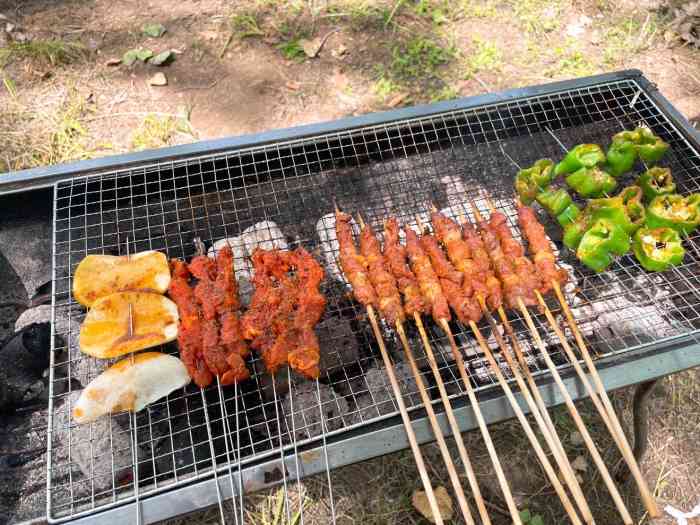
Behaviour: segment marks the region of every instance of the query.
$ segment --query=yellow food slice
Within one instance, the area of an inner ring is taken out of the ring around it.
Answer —
[[[167,257],[163,253],[155,251],[143,251],[130,256],[92,255],[86,256],[79,264],[75,271],[73,283],[73,295],[78,302],[85,306],[92,306],[94,302],[100,298],[116,292],[128,290],[137,291],[148,291],[158,293],[164,293],[167,289],[170,282],[170,273]]]
[[[73,419],[79,423],[86,423],[108,413],[128,410],[139,411],[149,404],[188,384],[190,379],[185,366],[178,358],[157,352],[145,352],[119,361],[91,381],[81,394],[73,409]]]
[[[162,344],[174,340],[178,332],[178,313],[176,305],[168,298],[159,294],[144,292],[118,292],[99,299],[92,306],[81,326],[79,342],[81,351],[89,355],[100,358],[110,358]],[[131,304],[133,333],[129,336],[129,304]]]

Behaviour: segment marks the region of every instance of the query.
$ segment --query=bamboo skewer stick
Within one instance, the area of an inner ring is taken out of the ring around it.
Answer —
[[[443,433],[438,421],[421,375],[416,363],[402,324],[397,321],[396,328],[398,334],[409,362],[410,367],[415,378],[422,401],[430,422],[449,475],[456,497],[465,520],[468,525],[475,525],[465,494],[445,440]]]
[[[580,415],[547,350],[523,301],[519,298],[518,305],[520,310],[537,345],[561,393],[578,430],[581,434],[588,449],[606,485],[621,516],[625,525],[631,525],[633,522],[628,510],[615,484]]]
[[[504,473],[499,459],[475,394],[471,386],[471,381],[467,372],[465,364],[447,319],[440,319],[440,326],[447,336],[456,364],[469,399],[477,422],[495,471],[509,511],[515,525],[522,525],[519,511],[516,505],[509,485]],[[420,217],[416,216],[418,228],[423,230]]]
[[[444,521],[434,493],[422,454],[420,450],[410,418],[403,399],[399,384],[394,371],[393,365],[386,348],[373,306],[369,303],[366,307],[367,315],[380,351],[385,367],[399,411],[409,443],[426,495],[431,510],[436,524],[440,525],[444,525]],[[335,202],[334,203],[336,213],[341,212]]]
[[[444,435],[437,419],[433,406],[422,377],[417,365],[403,326],[403,322],[396,320],[395,327],[407,358],[421,398],[434,434],[447,469],[454,492],[465,520],[468,525],[475,525],[463,488],[445,440]],[[358,214],[358,223],[363,231],[366,226],[362,216]]]
[[[657,518],[661,515],[656,502],[648,487],[617,416],[601,379],[595,366],[568,304],[558,282],[553,283],[555,293],[564,312],[569,326],[573,333],[582,356],[592,378],[597,392],[608,416],[604,420],[609,431],[615,440],[634,478],[646,509],[651,518]],[[567,355],[579,374],[591,398],[598,407],[597,396],[593,395],[585,374],[579,365],[577,359],[567,351]]]
[[[433,351],[431,346],[420,315],[414,311],[414,321],[417,327],[432,371],[443,403],[448,420],[450,424],[460,457],[464,466],[469,484],[483,525],[491,525],[491,521],[489,516],[470,460],[465,445],[458,423],[455,416],[443,381],[437,366]]]
[[[499,383],[510,403],[512,408],[532,446],[547,475],[573,524],[582,524],[570,500],[550,462],[540,444],[512,391],[504,377],[496,360],[474,321],[470,321],[469,325],[488,361]],[[551,441],[548,430],[538,413],[531,397],[526,395],[527,389],[523,388],[523,394],[530,407],[531,411],[535,408],[533,412],[545,438],[557,459],[558,451]],[[568,476],[566,469],[562,469],[563,475]],[[525,386],[520,378],[521,389]],[[513,368],[514,375],[518,372]],[[593,520],[590,518],[589,523]]]
[[[419,474],[421,478],[434,519],[437,524],[444,524],[444,523],[427,471],[424,460],[417,441],[403,398],[398,381],[397,379],[380,330],[378,324],[374,309],[371,305],[367,305],[366,309],[375,338],[378,344],[399,410]]]

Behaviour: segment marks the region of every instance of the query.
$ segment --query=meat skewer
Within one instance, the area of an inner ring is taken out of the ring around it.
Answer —
[[[511,517],[516,525],[522,525],[522,521],[498,457],[495,448],[475,394],[471,386],[471,381],[467,372],[465,364],[448,322],[451,317],[447,300],[444,295],[437,275],[432,267],[430,259],[423,250],[420,242],[414,231],[406,228],[406,248],[411,266],[424,296],[430,305],[433,317],[436,322],[446,334],[465,389],[469,398],[473,411],[497,476],[498,481],[505,498]]]
[[[358,223],[361,227],[360,240],[360,248],[361,254],[367,262],[370,280],[375,288],[378,297],[380,311],[387,322],[395,326],[417,385],[419,393],[447,468],[451,483],[466,523],[470,525],[475,524],[462,486],[441,428],[437,420],[431,400],[417,365],[403,326],[405,316],[396,282],[393,275],[387,271],[386,259],[382,253],[380,244],[370,225],[366,225],[362,217],[358,214]]]
[[[336,205],[336,229],[339,246],[339,262],[342,270],[351,286],[356,300],[365,306],[374,335],[380,350],[405,429],[431,510],[436,523],[440,524],[444,523],[427,471],[403,398],[400,388],[379,327],[374,308],[377,303],[377,295],[369,279],[364,262],[355,245],[350,224],[351,216],[341,212]]]
[[[546,349],[532,318],[522,298],[516,297],[517,306],[525,321],[559,389],[572,418],[582,436],[593,459],[612,497],[625,525],[630,525],[632,521],[630,514],[623,501],[618,490],[613,481],[606,466],[589,433],[570,395]],[[477,208],[472,205],[476,217],[479,222],[484,222]]]
[[[474,334],[490,366],[506,396],[528,439],[572,522],[576,525],[580,525],[581,522],[571,501],[534,432],[515,397],[491,351],[486,343],[480,330],[473,319],[469,319],[466,323]],[[533,399],[528,394],[524,382],[520,379],[519,384],[530,409],[534,415],[548,445],[552,450],[558,463],[562,460],[544,422],[539,414]],[[505,343],[501,337],[489,313],[482,295],[478,293],[476,298],[492,323],[493,332],[504,353],[505,351]],[[448,226],[447,221],[452,222],[434,209],[432,217],[443,222],[443,226]],[[512,366],[514,376],[518,377],[517,368]],[[451,259],[455,259],[459,256],[454,253]],[[445,233],[443,228],[438,235]],[[461,252],[460,256],[464,256],[465,252]],[[567,474],[565,466],[563,472]],[[422,227],[418,218],[420,229]],[[459,227],[455,224],[458,232]]]
[[[521,392],[542,433],[547,445],[552,451],[558,465],[564,474],[564,478],[581,510],[585,523],[592,523],[593,519],[588,506],[559,440],[558,436],[552,434],[522,378],[517,365],[512,358],[505,342],[499,333],[498,328],[485,303],[483,289],[474,285],[475,297],[490,325],[502,353],[506,359]],[[581,523],[560,481],[525,418],[518,416],[549,478],[556,490],[573,523]],[[444,237],[453,230],[461,236],[461,229],[457,223],[446,217],[433,206],[431,217],[433,224],[441,224],[435,228],[438,239],[445,245],[449,258],[457,263],[459,258],[468,258],[471,253],[466,250],[454,251],[455,242]],[[508,398],[514,400],[509,387],[503,378],[501,371],[490,350],[486,345],[487,358]],[[462,261],[460,266],[470,268],[475,266],[486,267],[487,261],[476,262],[470,259],[469,261]],[[478,340],[483,338],[474,322],[468,323]],[[520,407],[516,402],[513,408],[517,415]],[[463,215],[460,222],[465,222]],[[478,280],[479,276],[475,276],[474,281]],[[470,277],[465,274],[465,280]],[[481,272],[482,279],[485,272]]]
[[[594,391],[585,373],[563,335],[558,334],[568,358],[573,365],[581,381],[621,452],[636,482],[646,509],[652,519],[660,516],[657,504],[646,483],[600,377],[568,304],[561,290],[562,276],[563,269],[558,269],[554,261],[553,267],[549,262],[555,260],[551,245],[542,226],[538,221],[532,209],[518,203],[519,224],[528,242],[530,251],[540,263],[544,283],[548,280],[564,312],[567,321],[590,373],[595,387]],[[540,294],[537,300],[544,306],[548,319],[551,315]]]
[[[483,525],[492,525],[463,439],[461,430],[455,416],[431,346],[423,324],[421,315],[428,312],[428,305],[423,299],[415,276],[408,266],[406,250],[399,242],[399,227],[396,219],[392,217],[385,222],[384,229],[384,255],[388,268],[397,280],[398,286],[404,300],[404,311],[408,317],[412,317],[418,329],[428,362],[436,382],[449,424],[458,449],[459,454],[465,469],[468,481]]]

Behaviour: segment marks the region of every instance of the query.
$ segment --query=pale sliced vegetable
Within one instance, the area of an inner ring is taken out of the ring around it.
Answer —
[[[157,352],[146,352],[119,361],[92,380],[82,392],[72,411],[73,419],[78,423],[90,422],[101,416],[122,411],[139,411],[149,404],[188,384],[190,380],[186,367],[177,357]]]
[[[112,358],[172,341],[178,336],[178,311],[176,305],[168,298],[159,294],[144,292],[118,292],[99,299],[92,306],[80,328],[80,348],[83,353],[100,358]],[[131,305],[132,317],[132,333],[129,335],[129,305]]]
[[[143,251],[130,256],[89,255],[82,260],[75,271],[73,286],[73,294],[76,300],[81,304],[89,307],[100,298],[116,292],[128,290],[164,293],[167,289],[170,282],[170,273],[167,257],[163,253],[155,251]]]

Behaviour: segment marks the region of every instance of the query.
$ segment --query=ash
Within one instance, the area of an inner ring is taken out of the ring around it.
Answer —
[[[380,416],[396,413],[398,409],[395,403],[393,392],[386,370],[382,368],[370,368],[364,375],[357,378],[349,384],[351,398],[356,405],[352,415],[355,423],[367,421]],[[398,363],[393,367],[397,378],[404,401],[408,407],[418,405],[420,401],[416,382],[408,364]]]
[[[285,415],[287,427],[290,433],[293,433],[297,440],[309,438],[344,427],[343,419],[348,413],[348,404],[344,398],[336,395],[332,388],[324,384],[308,381],[293,389],[282,401],[282,408]],[[320,392],[320,403],[318,396]],[[317,383],[319,388],[317,393]]]

